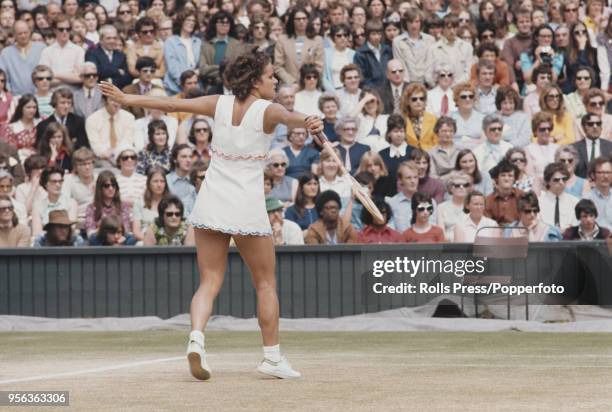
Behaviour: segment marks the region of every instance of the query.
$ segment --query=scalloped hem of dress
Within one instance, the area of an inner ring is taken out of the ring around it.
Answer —
[[[207,229],[228,234],[235,235],[258,236],[268,236],[272,235],[272,232],[246,231],[242,230],[223,227],[209,225],[201,223],[194,222],[188,220],[187,224],[190,224],[196,228],[203,229]]]

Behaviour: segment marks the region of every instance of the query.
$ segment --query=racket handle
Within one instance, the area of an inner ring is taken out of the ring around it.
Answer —
[[[328,151],[328,153],[334,160],[338,165],[340,170],[343,174],[348,173],[343,163],[340,159],[336,153],[334,148],[324,132],[321,131],[316,135],[323,144],[323,149]]]

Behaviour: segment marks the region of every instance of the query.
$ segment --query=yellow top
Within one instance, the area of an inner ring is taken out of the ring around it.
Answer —
[[[434,114],[426,112],[423,115],[423,119],[421,129],[421,138],[417,139],[416,135],[413,129],[413,125],[409,118],[406,119],[406,136],[407,144],[421,149],[427,151],[438,145],[438,138],[434,131],[434,127],[437,120]]]

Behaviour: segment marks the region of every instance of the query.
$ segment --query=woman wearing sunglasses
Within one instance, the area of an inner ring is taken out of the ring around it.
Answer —
[[[434,211],[434,205],[432,199],[429,195],[420,192],[416,192],[411,199],[412,216],[411,220],[412,226],[403,233],[404,240],[408,243],[441,243],[445,241],[444,232],[441,227],[430,224],[430,218]]]
[[[554,162],[564,164],[569,174],[569,177],[565,187],[566,192],[580,199],[586,198],[591,189],[590,183],[587,179],[577,176],[575,172],[579,158],[579,154],[576,148],[572,145],[564,146],[556,149]]]
[[[332,92],[343,87],[340,74],[343,67],[354,62],[355,51],[349,47],[350,36],[350,27],[346,24],[340,24],[338,25],[333,25],[330,30],[330,36],[333,42],[333,46],[325,49],[325,63],[323,73],[323,89]]]
[[[554,84],[544,89],[540,97],[540,106],[543,113],[547,113],[551,115],[553,119],[553,128],[551,132],[551,136],[554,143],[561,145],[571,144],[575,142],[575,122],[572,115],[566,110],[562,92],[558,85]]]
[[[472,186],[471,177],[464,172],[460,171],[453,171],[448,176],[446,182],[446,187],[450,198],[438,205],[437,218],[437,225],[444,230],[445,238],[447,242],[453,242],[454,238],[454,228],[456,224],[463,221],[465,217],[464,205],[466,197],[472,191]]]
[[[534,191],[537,195],[539,192],[539,187],[535,187],[536,179],[527,173],[527,156],[525,150],[522,148],[515,147],[509,150],[508,150],[504,158],[507,161],[515,165],[519,171],[515,182],[514,187],[524,192]]]
[[[187,224],[184,218],[184,208],[180,199],[173,195],[168,195],[159,202],[158,209],[158,216],[154,224],[150,226],[145,235],[144,240],[144,246],[195,246],[194,232],[193,227]]]
[[[519,220],[506,227],[503,232],[503,237],[520,237],[527,236],[529,242],[554,242],[562,240],[562,235],[558,228],[543,222],[539,217],[540,209],[538,197],[533,193],[522,194],[518,201]]]
[[[421,83],[410,83],[404,89],[401,101],[401,110],[406,120],[406,127],[407,143],[411,146],[425,150],[429,150],[438,144],[438,138],[435,133],[434,129],[436,122],[436,117],[432,114],[425,111],[427,103],[427,89]]]
[[[131,208],[128,203],[121,201],[119,186],[113,172],[104,169],[97,177],[93,202],[86,207],[85,226],[88,236],[96,232],[103,217],[113,215],[120,216],[123,228],[132,228]]]
[[[298,186],[298,179],[288,176],[286,172],[289,165],[289,159],[286,153],[283,149],[274,149],[269,152],[267,168],[273,177],[273,188],[270,195],[284,202],[287,207],[294,202]]]
[[[475,88],[468,82],[457,84],[453,89],[453,97],[457,110],[450,113],[450,117],[456,121],[457,127],[454,139],[457,146],[462,149],[473,149],[485,140],[482,139],[482,123],[484,118],[483,114],[474,108],[475,104],[476,94]]]

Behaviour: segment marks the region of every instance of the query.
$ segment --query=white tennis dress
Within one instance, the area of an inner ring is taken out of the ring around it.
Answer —
[[[215,110],[213,136],[211,146],[212,158],[188,222],[195,227],[209,229],[230,234],[253,235],[265,236],[272,233],[265,205],[263,173],[273,134],[263,133],[264,113],[271,102],[259,99],[252,103],[245,113],[239,126],[232,126],[232,116],[235,97],[221,95],[218,100]]]

